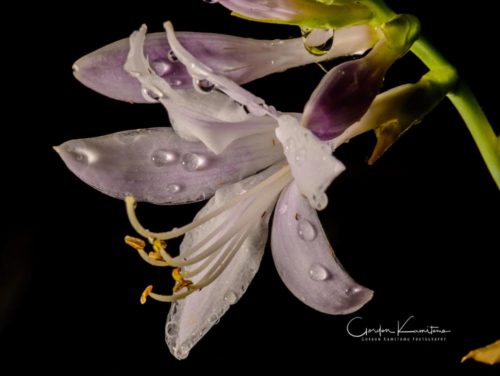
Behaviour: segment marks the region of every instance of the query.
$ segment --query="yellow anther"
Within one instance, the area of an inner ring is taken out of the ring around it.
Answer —
[[[141,239],[129,236],[125,236],[125,238],[124,240],[126,244],[139,251],[143,251],[146,246],[146,243]]]
[[[142,293],[140,299],[141,304],[145,304],[149,295],[151,294],[153,287],[154,286],[150,285],[145,288],[145,289]]]
[[[180,290],[185,287],[189,287],[189,286],[193,285],[193,282],[184,278],[181,273],[181,269],[179,268],[174,268],[172,272],[172,276],[176,283],[173,289],[174,293]]]
[[[153,259],[155,260],[162,261],[163,261],[163,259],[160,253],[159,253],[155,251],[152,251],[148,253],[148,256]]]
[[[152,246],[153,244],[153,249],[158,253],[163,250],[166,250],[167,246],[167,244],[166,242],[162,240],[157,239],[153,241]]]

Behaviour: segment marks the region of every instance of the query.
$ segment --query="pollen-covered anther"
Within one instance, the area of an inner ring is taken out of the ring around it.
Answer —
[[[184,278],[183,276],[180,268],[174,268],[172,272],[172,276],[176,283],[173,289],[174,293],[186,287],[193,285],[193,282]]]
[[[145,288],[145,289],[142,293],[140,299],[141,304],[145,304],[148,298],[152,291],[153,287],[154,286],[150,285]]]
[[[125,236],[124,240],[126,244],[138,251],[144,251],[145,247],[146,247],[146,243],[141,239],[130,236]]]
[[[164,267],[169,265],[164,259],[164,258],[160,252],[160,247],[155,245],[155,241],[150,241],[153,245],[154,251],[147,253],[145,252],[146,243],[144,240],[130,236],[126,236],[124,240],[126,244],[130,246],[136,250],[143,260],[150,264],[154,266]],[[162,241],[161,245],[166,248],[166,243]]]

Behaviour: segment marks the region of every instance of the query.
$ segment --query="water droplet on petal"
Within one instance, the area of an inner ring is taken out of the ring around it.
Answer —
[[[158,149],[152,154],[151,159],[154,165],[158,167],[167,166],[165,165],[171,164],[177,161],[178,157],[177,153],[163,149]]]
[[[329,278],[329,273],[323,266],[318,264],[314,264],[310,269],[309,271],[309,275],[312,280],[317,281],[323,281]]]
[[[305,49],[312,55],[317,56],[321,56],[329,52],[333,45],[334,39],[334,31],[330,29],[320,29],[302,28],[302,37],[304,44]]]
[[[163,61],[152,62],[152,66],[155,71],[159,76],[163,76],[168,73],[171,69],[172,67],[171,65],[166,63]]]
[[[285,214],[287,212],[288,208],[287,204],[283,204],[279,207],[278,212],[281,214]]]
[[[307,241],[311,241],[315,239],[317,234],[317,232],[314,226],[308,220],[304,219],[300,219],[298,223],[298,234],[300,238]]]
[[[305,160],[306,156],[306,149],[304,148],[300,148],[296,151],[295,155],[295,159],[298,165],[299,165]]]
[[[206,79],[198,79],[194,78],[193,81],[194,88],[199,92],[203,94],[206,94],[211,92],[215,89],[215,85],[208,80]]]
[[[359,287],[350,287],[345,290],[345,294],[348,296],[351,296],[355,294],[360,292],[361,290],[361,288]]]
[[[177,325],[174,323],[171,323],[167,324],[166,332],[168,336],[173,336],[177,334]]]
[[[201,170],[207,167],[208,163],[208,159],[204,156],[200,154],[192,153],[187,153],[182,156],[181,163],[185,170],[192,172]]]
[[[219,0],[202,0],[205,2],[210,4],[214,4],[219,2]]]
[[[177,87],[182,85],[183,83],[183,81],[179,79],[171,79],[173,80],[169,80],[168,82],[171,87]]]
[[[238,298],[237,294],[234,291],[230,290],[224,295],[224,301],[225,301],[230,304],[235,304]]]
[[[181,186],[177,184],[168,184],[166,188],[166,193],[169,194],[173,194],[177,193],[181,191]]]
[[[179,61],[173,50],[171,50],[169,51],[167,56],[170,61],[175,63]]]
[[[144,99],[149,102],[154,103],[158,102],[162,95],[160,95],[152,91],[145,88],[143,88],[141,92]]]
[[[214,325],[218,323],[219,321],[219,317],[215,314],[214,314],[209,317],[209,323]]]

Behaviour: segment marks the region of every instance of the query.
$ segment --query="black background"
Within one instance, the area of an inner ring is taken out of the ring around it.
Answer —
[[[174,360],[164,343],[164,323],[169,306],[151,302],[141,307],[138,297],[146,284],[167,280],[169,276],[144,264],[121,240],[130,230],[122,203],[94,191],[71,174],[50,147],[70,139],[100,135],[116,131],[162,125],[168,123],[162,106],[142,106],[116,102],[91,92],[72,78],[71,65],[80,56],[117,39],[124,38],[145,22],[152,31],[159,31],[163,22],[170,18],[177,30],[210,31],[265,38],[298,36],[297,28],[249,23],[230,16],[224,8],[197,0],[153,2],[125,6],[124,2],[89,1],[58,6],[30,6],[5,15],[17,25],[4,32],[4,93],[10,97],[4,104],[2,160],[3,215],[0,261],[0,364],[2,374],[20,373],[31,368],[56,373],[86,371],[108,374],[124,374],[136,371],[146,374],[188,373],[193,371],[238,373],[245,369],[276,369],[287,373],[300,367],[327,375],[368,370],[395,370],[404,374],[406,369],[445,370],[461,374],[495,371],[483,365],[457,362],[467,351],[500,338],[498,298],[498,249],[500,201],[498,191],[463,123],[449,103],[445,103],[399,141],[373,168],[366,165],[375,138],[368,134],[344,146],[337,154],[349,168],[329,189],[330,205],[320,216],[341,262],[355,279],[376,291],[373,300],[357,313],[371,324],[393,325],[413,314],[421,325],[437,325],[453,330],[445,343],[364,343],[347,336],[345,326],[352,316],[328,316],[315,312],[294,298],[279,280],[268,251],[249,291],[193,350],[187,361]],[[478,96],[498,134],[500,121],[498,106],[498,62],[492,55],[498,47],[496,12],[479,2],[462,5],[455,1],[416,1],[392,2],[398,11],[416,14],[422,21],[424,33],[448,56]],[[281,110],[300,110],[323,73],[315,66],[275,75],[247,86]],[[201,206],[163,207],[141,206],[140,216],[150,228],[163,229],[188,222]],[[386,85],[417,79],[424,69],[409,56],[390,71]]]

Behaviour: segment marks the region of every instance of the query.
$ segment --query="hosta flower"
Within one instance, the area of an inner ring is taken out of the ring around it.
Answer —
[[[127,40],[118,41],[78,60],[74,66],[75,76],[88,87],[115,99],[139,103],[161,103],[168,112],[172,128],[152,128],[121,132],[101,137],[69,141],[56,148],[69,169],[86,183],[108,195],[125,200],[128,216],[133,227],[142,238],[129,236],[125,240],[147,262],[158,267],[171,268],[175,283],[172,294],[159,293],[163,288],[147,287],[141,297],[143,303],[149,298],[172,303],[166,326],[166,339],[171,352],[179,359],[185,358],[191,349],[245,291],[258,269],[267,240],[269,219],[273,215],[271,242],[273,258],[280,277],[292,293],[310,307],[327,314],[346,314],[356,311],[372,298],[372,291],[356,283],[340,265],[325,235],[316,212],[325,208],[328,201],[325,191],[345,166],[331,154],[340,144],[363,132],[374,129],[379,139],[371,160],[379,157],[396,138],[424,116],[445,96],[450,88],[431,73],[417,83],[406,85],[378,94],[384,75],[393,62],[406,53],[418,34],[418,23],[411,16],[399,16],[376,29],[364,24],[337,30],[313,28],[355,24],[371,18],[371,11],[359,2],[344,1],[337,3],[311,0],[267,1],[220,1],[223,5],[247,17],[291,23],[304,23],[314,29],[303,29],[303,38],[267,41],[198,33],[175,33],[170,23],[165,23],[166,33],[146,36],[145,25]],[[283,113],[239,85],[300,65],[320,62],[344,55],[358,55],[370,50],[365,56],[339,65],[328,73],[311,96],[302,113]],[[190,224],[164,232],[151,232],[142,226],[135,212],[136,201],[167,205],[188,203],[210,199]],[[168,240],[184,236],[177,256],[168,247]]]
[[[68,141],[57,149],[69,168],[85,182],[105,193],[126,200],[130,220],[137,232],[152,243],[152,251],[148,253],[142,240],[129,236],[127,240],[147,262],[160,267],[174,267],[173,276],[177,283],[172,295],[162,295],[148,287],[142,299],[149,296],[158,300],[173,302],[167,322],[167,342],[173,354],[179,358],[185,357],[191,348],[244,292],[257,270],[266,244],[268,221],[274,209],[274,222],[271,236],[273,255],[280,276],[292,292],[306,304],[322,312],[333,314],[343,314],[355,311],[371,298],[372,292],[353,281],[336,260],[315,211],[326,207],[327,199],[324,192],[333,179],[344,170],[343,164],[332,156],[330,147],[320,141],[308,130],[299,125],[301,114],[282,114],[237,85],[225,64],[232,64],[234,60],[221,61],[213,67],[193,55],[187,48],[167,23],[168,44],[159,42],[157,35],[153,35],[154,40],[175,55],[176,64],[182,65],[175,76],[194,81],[194,86],[181,88],[173,86],[154,69],[154,60],[149,54],[145,27],[131,36],[128,57],[123,57],[123,41],[85,57],[76,63],[76,75],[91,87],[99,89],[97,77],[112,81],[113,77],[123,77],[116,84],[103,87],[103,93],[126,100],[143,96],[161,102],[169,112],[173,128],[157,128],[128,131],[96,138]],[[212,197],[189,225],[163,233],[153,233],[143,228],[135,216],[135,200],[162,204],[177,204],[202,200]],[[349,29],[358,36],[351,52],[356,53],[373,42],[373,33],[359,28]],[[168,240],[184,235],[178,256],[169,255],[166,245]],[[242,80],[259,76],[253,69],[262,69],[261,63],[244,67],[248,76]],[[297,65],[318,59],[306,52]],[[116,61],[121,61],[131,78],[126,77]],[[211,90],[200,91],[200,83]],[[201,36],[193,34],[195,42]],[[348,40],[357,38],[346,34]]]

